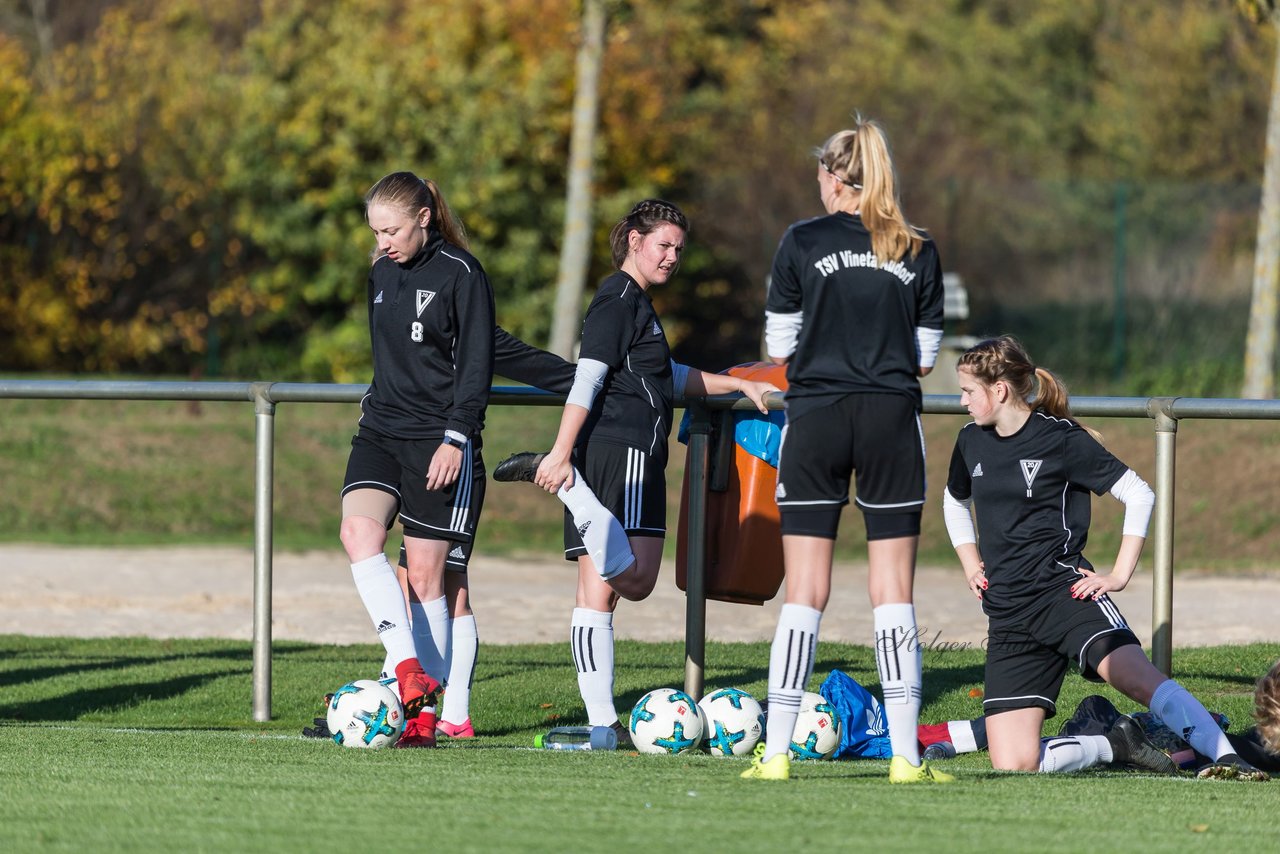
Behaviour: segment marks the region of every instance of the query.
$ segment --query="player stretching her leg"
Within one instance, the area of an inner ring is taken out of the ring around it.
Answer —
[[[970,587],[989,619],[984,708],[991,763],[999,770],[1072,771],[1107,762],[1128,763],[1166,774],[1176,771],[1173,761],[1145,741],[1138,726],[1125,716],[1105,735],[1040,739],[1044,721],[1055,714],[1057,696],[1069,663],[1075,661],[1086,679],[1105,682],[1150,710],[1197,750],[1237,776],[1266,779],[1235,753],[1225,734],[1202,705],[1183,688],[1152,665],[1108,594],[1124,589],[1137,565],[1155,496],[1147,485],[1071,417],[1066,390],[1051,372],[1035,367],[1018,342],[1008,336],[984,341],[961,355],[957,368],[962,400],[974,421],[960,430],[952,457],[944,502],[945,521]],[[1122,541],[1111,571],[1096,571],[1083,554],[1090,521],[1090,493],[1111,494],[1126,505]],[[970,507],[977,505],[976,531]]]

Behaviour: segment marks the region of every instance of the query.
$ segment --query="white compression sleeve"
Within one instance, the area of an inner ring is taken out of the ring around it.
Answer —
[[[604,363],[593,359],[581,359],[577,364],[574,382],[567,397],[566,403],[577,405],[590,411],[596,396],[602,387],[610,367]]]
[[[1155,499],[1155,495],[1148,485],[1130,468],[1111,488],[1110,493],[1124,504],[1126,509],[1123,525],[1123,534],[1146,537]]]
[[[953,547],[969,543],[977,543],[976,533],[970,510],[972,502],[970,498],[963,502],[953,497],[949,491],[944,489],[943,502],[943,512],[945,524],[952,543]]]
[[[800,331],[803,325],[803,312],[789,313],[766,312],[765,336],[768,355],[773,358],[789,358],[796,350]]]
[[[944,330],[921,327],[916,327],[916,336],[919,358],[919,366],[926,368],[931,368],[935,365]]]

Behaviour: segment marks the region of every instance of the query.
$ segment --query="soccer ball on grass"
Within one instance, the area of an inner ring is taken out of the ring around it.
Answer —
[[[629,728],[635,748],[642,753],[665,754],[680,754],[694,752],[701,742],[703,734],[703,720],[693,699],[685,692],[669,688],[660,688],[645,694],[635,705],[629,718]]]
[[[788,754],[794,759],[801,760],[830,759],[840,746],[840,724],[835,708],[821,694],[806,691],[802,698],[800,710],[793,733]]]
[[[761,706],[750,694],[737,688],[722,688],[709,693],[698,703],[704,717],[705,737],[706,745],[712,755],[725,757],[749,755],[764,734],[764,716]]]
[[[342,746],[360,748],[378,748],[394,746],[404,728],[404,710],[395,690],[382,682],[364,679],[348,683],[334,692],[327,706],[327,725],[334,741]]]

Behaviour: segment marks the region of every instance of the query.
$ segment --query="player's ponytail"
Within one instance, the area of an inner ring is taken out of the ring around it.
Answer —
[[[965,369],[986,387],[1001,381],[1005,382],[1013,394],[1031,408],[1039,408],[1047,414],[1080,425],[1070,412],[1069,394],[1063,382],[1049,370],[1034,365],[1024,347],[1014,337],[1006,335],[983,341],[962,353],[957,362],[957,367]],[[1081,424],[1097,440],[1101,434]]]
[[[427,228],[439,231],[445,240],[464,249],[470,249],[465,229],[446,203],[440,189],[433,181],[421,179],[412,172],[402,171],[389,174],[373,185],[364,197],[365,210],[374,205],[384,205],[400,211],[408,217],[416,221],[421,210],[426,207],[432,214]]]
[[[688,235],[689,229],[688,219],[676,205],[660,199],[646,199],[635,204],[629,213],[615,224],[610,234],[610,241],[612,256],[615,266],[620,268],[626,260],[629,249],[629,235],[632,230],[643,236],[651,233],[663,224],[673,224]]]
[[[901,209],[896,182],[896,175],[886,134],[877,122],[856,116],[855,128],[840,131],[832,136],[815,153],[823,167],[834,175],[847,187],[860,192],[859,214],[872,237],[872,249],[881,262],[900,260],[909,253],[914,259],[926,239],[922,232],[909,223]]]

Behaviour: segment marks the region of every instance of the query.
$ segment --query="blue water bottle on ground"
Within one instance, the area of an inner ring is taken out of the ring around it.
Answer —
[[[546,733],[535,736],[534,744],[536,748],[558,750],[615,750],[617,746],[617,733],[609,726],[560,726],[552,729]]]

